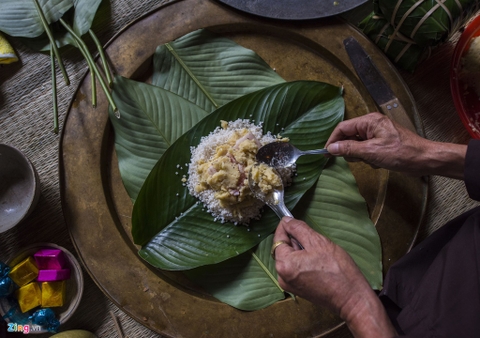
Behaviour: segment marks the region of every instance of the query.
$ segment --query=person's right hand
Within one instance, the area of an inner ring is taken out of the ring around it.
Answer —
[[[371,113],[363,116],[341,122],[337,126],[332,133],[325,146],[331,155],[342,156],[349,161],[363,161],[375,168],[382,168],[421,176],[434,174],[463,179],[464,162],[467,146],[431,141],[421,137],[379,113]]]
[[[324,236],[316,232],[304,222],[290,217],[282,217],[274,236],[273,254],[275,259],[279,285],[285,290],[310,301],[315,304],[326,307],[341,317],[346,323],[354,337],[384,338],[397,336],[380,301],[356,264],[347,252]],[[303,249],[295,245],[292,237],[302,243]]]

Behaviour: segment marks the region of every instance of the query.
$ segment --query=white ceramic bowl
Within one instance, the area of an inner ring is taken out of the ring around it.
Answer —
[[[0,233],[7,231],[25,219],[35,207],[40,197],[40,183],[38,175],[33,165],[25,155],[17,149],[5,144],[0,144]]]
[[[67,321],[74,313],[78,306],[82,297],[84,285],[84,281],[81,267],[77,259],[66,249],[55,244],[47,243],[38,243],[25,248],[11,259],[6,262],[11,268],[29,256],[33,256],[38,250],[48,248],[62,250],[66,257],[71,274],[69,279],[66,282],[66,289],[65,302],[63,306],[51,308],[54,311],[56,318],[60,323],[60,331],[61,329],[61,325]],[[6,298],[0,298],[0,318],[9,311],[11,306]],[[49,332],[47,330],[39,327],[35,328],[35,330],[31,329],[29,334]]]

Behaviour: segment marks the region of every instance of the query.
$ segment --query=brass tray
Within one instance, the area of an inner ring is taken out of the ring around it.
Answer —
[[[287,299],[262,310],[251,312],[240,311],[218,301],[191,283],[180,273],[165,272],[151,267],[138,256],[130,234],[132,204],[124,188],[119,174],[113,139],[114,135],[107,114],[108,105],[104,96],[99,96],[96,110],[90,106],[90,76],[88,72],[73,97],[61,137],[60,150],[60,181],[63,211],[72,241],[87,271],[103,292],[126,313],[149,328],[167,337],[308,337],[329,335],[344,325],[337,316],[302,299]],[[157,46],[200,28],[207,28],[232,39],[242,45],[255,51],[286,80],[308,79],[326,82],[345,88],[346,116],[350,118],[376,110],[374,103],[353,71],[342,43],[343,39],[351,35],[361,42],[385,77],[419,129],[417,110],[411,94],[396,70],[376,47],[352,26],[338,19],[330,18],[315,23],[284,22],[280,23],[246,15],[210,0],[179,0],[159,7],[127,27],[108,43],[106,50],[117,74],[139,80],[147,80],[151,74],[151,58]],[[412,247],[425,209],[427,185],[420,179],[373,169],[358,163],[351,166],[382,240],[384,271]]]

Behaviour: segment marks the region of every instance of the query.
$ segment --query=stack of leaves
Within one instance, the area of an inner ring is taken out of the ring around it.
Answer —
[[[279,220],[271,210],[264,210],[261,219],[251,223],[249,227],[217,222],[190,193],[181,178],[187,173],[191,147],[198,145],[201,137],[207,135],[220,125],[220,120],[231,121],[241,118],[263,123],[263,131],[284,136],[301,149],[322,148],[333,129],[343,118],[344,108],[342,89],[328,84],[311,81],[286,82],[255,53],[238,45],[229,39],[217,36],[205,30],[199,30],[157,48],[154,58],[152,85],[116,76],[112,93],[121,115],[120,120],[110,110],[110,119],[115,131],[115,143],[121,176],[128,193],[134,203],[132,219],[132,232],[135,243],[141,246],[139,255],[153,266],[164,270],[181,271],[221,301],[243,310],[255,310],[263,308],[287,297],[278,284],[274,261],[270,255],[273,233]],[[366,205],[346,162],[340,158],[329,161],[322,156],[304,156],[297,163],[298,174],[285,192],[286,204],[297,218],[303,219],[313,228],[342,246],[356,261],[373,288],[380,288],[382,283],[381,247],[377,232],[369,217]]]
[[[0,30],[9,36],[21,39],[24,44],[37,51],[50,52],[51,58],[54,118],[54,132],[58,133],[58,113],[57,104],[55,58],[63,75],[66,84],[69,85],[69,79],[58,48],[68,45],[76,46],[87,61],[91,73],[92,85],[92,105],[96,106],[96,78],[100,84],[110,104],[116,109],[108,87],[112,81],[103,50],[96,36],[90,28],[99,6],[102,0],[0,0]],[[100,72],[90,52],[81,37],[88,32],[98,48],[105,70],[104,75]]]
[[[359,28],[373,41],[377,44],[394,63],[405,70],[413,71],[420,62],[428,58],[433,48],[438,46],[447,40],[456,32],[478,11],[480,4],[477,0],[447,0],[443,1],[427,0],[373,0],[374,11],[359,24]]]

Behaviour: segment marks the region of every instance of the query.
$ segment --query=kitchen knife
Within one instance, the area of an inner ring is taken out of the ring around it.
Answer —
[[[352,64],[359,77],[374,100],[377,104],[381,112],[410,130],[414,132],[417,132],[415,127],[402,105],[388,84],[367,53],[356,39],[351,36],[343,41],[346,50]]]

